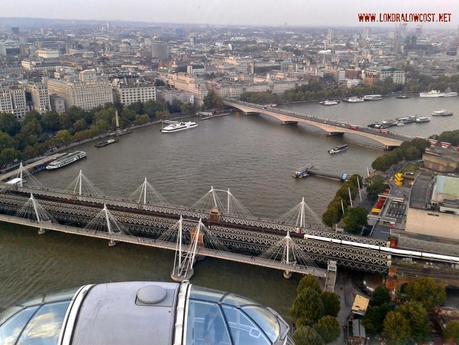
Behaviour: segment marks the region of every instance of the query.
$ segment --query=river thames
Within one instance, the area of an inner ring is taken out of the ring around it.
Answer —
[[[77,175],[80,169],[106,195],[126,197],[140,185],[145,177],[169,203],[191,206],[213,186],[220,189],[230,188],[239,201],[256,216],[277,218],[297,204],[303,196],[314,212],[320,216],[338,188],[339,182],[314,178],[298,180],[291,177],[295,170],[309,163],[321,170],[339,173],[343,172],[364,174],[375,158],[383,152],[381,147],[374,143],[350,136],[341,138],[324,136],[320,131],[302,126],[295,127],[283,126],[276,122],[256,115],[237,114],[200,122],[198,128],[173,134],[161,134],[159,125],[136,130],[133,134],[122,137],[119,143],[100,149],[95,148],[93,143],[82,145],[79,149],[87,151],[88,159],[56,171],[40,173],[37,177],[46,187],[65,188]],[[127,280],[168,280],[173,263],[173,253],[125,245],[109,248],[106,242],[51,233],[39,237],[34,231],[2,223],[0,237],[0,309],[36,294],[73,287],[86,283]],[[429,115],[432,111],[444,108],[454,112],[454,116],[446,118],[433,118],[429,124],[412,124],[391,129],[405,135],[425,137],[445,130],[459,128],[459,102],[457,98],[441,99],[423,99],[415,98],[403,100],[393,98],[381,101],[325,107],[315,104],[293,104],[284,107],[294,111],[347,122],[360,126],[376,121],[408,115]],[[240,293],[273,307],[285,316],[294,297],[297,276],[290,280],[282,279],[282,272],[207,259],[197,264],[192,283],[208,287]],[[348,143],[350,148],[346,153],[330,156],[326,150],[342,143]]]

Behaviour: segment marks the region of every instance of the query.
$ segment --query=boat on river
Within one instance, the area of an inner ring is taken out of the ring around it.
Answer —
[[[76,152],[69,153],[51,162],[46,166],[46,170],[53,170],[61,168],[74,163],[82,159],[86,158],[87,154],[83,151],[74,151]]]
[[[343,152],[348,150],[349,146],[346,144],[344,145],[334,147],[329,150],[328,151],[329,154],[335,154]]]
[[[360,97],[352,96],[354,97],[350,97],[344,100],[345,102],[350,103],[360,103],[364,102],[364,99]]]
[[[372,94],[370,95],[365,95],[363,98],[364,101],[376,101],[381,100],[383,99],[382,95],[378,94]]]
[[[432,120],[428,117],[424,116],[417,116],[415,122],[418,123],[427,123],[431,121]]]
[[[162,134],[163,133],[170,133],[191,129],[196,127],[199,125],[195,122],[189,121],[187,122],[173,122],[171,123],[167,126],[161,129]]]
[[[100,148],[110,145],[119,141],[119,139],[115,138],[109,138],[96,144],[95,147]]]
[[[433,114],[430,115],[435,116],[440,116],[444,117],[448,116],[452,116],[454,114],[450,111],[448,111],[444,109],[440,109],[442,110],[437,110],[431,113]]]
[[[455,97],[459,94],[456,92],[441,92],[438,90],[431,90],[428,92],[424,92],[419,94],[419,97],[424,98],[431,98],[450,97]]]
[[[326,106],[330,106],[339,104],[339,101],[335,100],[327,100],[320,102],[320,104]]]

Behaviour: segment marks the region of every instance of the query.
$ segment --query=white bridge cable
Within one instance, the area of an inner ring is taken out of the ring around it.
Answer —
[[[307,267],[314,268],[318,268],[318,266],[312,258],[308,254],[301,250],[294,240],[290,237],[290,233],[288,233],[284,238],[273,245],[259,255],[259,256],[263,258],[268,259],[290,265],[301,265]]]
[[[140,204],[166,204],[166,200],[148,181],[145,176],[143,183],[129,196],[129,199],[134,201]]]
[[[20,187],[24,187],[24,185],[25,185],[30,188],[37,189],[43,189],[44,187],[42,183],[36,178],[26,169],[23,167],[23,163],[21,161],[20,164],[17,170],[17,174],[16,177],[21,179],[18,183],[19,188]]]
[[[192,205],[192,208],[200,210],[203,210],[207,212],[212,209],[215,208],[221,211],[224,209],[223,204],[217,194],[217,190],[212,187],[214,186],[211,186],[211,188],[208,192]]]
[[[179,235],[179,231],[181,231],[182,241],[182,243],[184,243],[185,237],[183,233],[183,219],[180,215],[180,219],[174,224],[166,230],[158,237],[158,241],[168,242],[172,242],[177,241],[177,239]],[[182,226],[182,230],[179,229],[180,226]],[[185,232],[188,233],[188,231]]]
[[[32,193],[29,198],[25,204],[16,212],[16,216],[19,217],[28,219],[28,220],[40,223],[43,222],[47,222],[58,223],[54,217],[40,204]]]
[[[227,191],[221,191],[225,193],[226,193],[226,207],[223,213],[225,213],[229,215],[238,217],[243,218],[252,217],[252,216],[249,210],[232,194],[229,188],[228,187]]]
[[[179,220],[173,225],[168,229],[162,233],[158,239],[160,241],[168,242],[172,242],[177,241],[180,233],[181,233],[182,244],[188,244],[192,242],[193,235],[192,234],[196,229],[196,227],[200,226],[200,234],[203,243],[206,248],[223,251],[228,251],[228,249],[214,234],[212,230],[207,227],[200,220],[196,225],[196,222],[192,220],[184,220],[181,215]]]
[[[221,251],[229,251],[229,249],[216,237],[211,229],[207,227],[201,222],[201,232],[203,235],[204,244],[206,248],[208,248]]]
[[[203,210],[207,212],[213,209],[217,209],[223,214],[243,218],[252,217],[250,212],[231,192],[229,188],[226,190],[221,189],[217,189],[211,186],[210,190],[202,197],[196,202],[192,206],[192,208]]]
[[[203,224],[200,218],[197,225],[190,233],[191,237],[187,252],[182,250],[183,240],[183,219],[181,216],[180,219],[177,223],[177,237],[173,271],[172,270],[172,275],[176,278],[183,279],[187,279],[191,276],[193,271],[193,267],[201,238],[202,234],[201,231],[203,227]]]
[[[310,223],[317,224],[323,224],[320,218],[317,214],[306,202],[303,197],[301,202],[278,218],[278,222],[282,224],[290,225],[294,226],[299,229],[310,228]]]
[[[65,189],[67,191],[71,193],[76,195],[99,196],[99,197],[105,194],[97,188],[83,173],[81,169],[78,174],[72,181]]]
[[[105,203],[103,209],[97,213],[95,217],[85,226],[85,229],[90,230],[106,232],[110,234],[120,233],[123,234],[130,234],[129,232],[116,218],[108,209]]]

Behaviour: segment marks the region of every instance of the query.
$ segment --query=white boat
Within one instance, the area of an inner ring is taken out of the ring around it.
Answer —
[[[419,116],[418,118],[417,116],[415,122],[418,123],[427,123],[431,121],[432,120],[428,117],[424,116]]]
[[[54,170],[71,164],[81,159],[86,158],[87,154],[83,151],[77,151],[75,152],[69,153],[64,156],[57,159],[49,163],[46,167],[47,170]]]
[[[383,99],[382,95],[378,94],[373,94],[371,95],[365,95],[363,98],[364,101],[374,101],[381,100]]]
[[[408,115],[410,116],[406,116],[398,118],[397,119],[398,123],[397,124],[401,122],[401,123],[406,124],[414,123],[416,119],[416,116],[414,115]]]
[[[340,104],[339,103],[339,101],[333,100],[326,100],[319,103],[322,105],[329,106]]]
[[[440,110],[438,110],[433,112],[431,115],[434,116],[452,116],[453,114],[453,113],[444,109]]]
[[[354,97],[350,97],[345,100],[346,102],[351,103],[359,103],[364,102],[364,99],[360,97],[358,97],[352,96]]]
[[[161,129],[161,132],[164,133],[171,133],[185,130],[197,127],[198,125],[197,123],[190,121],[186,122],[173,122],[171,123],[167,126]]]
[[[334,154],[346,151],[348,149],[348,145],[346,144],[347,145],[343,145],[335,147],[334,147],[328,150],[329,155],[330,154]]]
[[[428,92],[423,92],[419,94],[419,97],[424,98],[436,98],[443,97],[446,95],[438,90],[431,90]]]
[[[455,97],[459,94],[456,92],[446,92],[445,94],[444,92],[444,97]]]

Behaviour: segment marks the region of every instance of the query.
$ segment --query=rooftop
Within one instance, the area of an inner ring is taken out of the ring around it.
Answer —
[[[432,175],[427,173],[420,173],[416,178],[411,190],[410,197],[410,207],[415,208],[422,209],[426,209],[430,203],[430,199],[432,187]]]
[[[365,315],[369,305],[369,299],[363,296],[357,294],[355,297],[352,307],[352,312],[356,314],[363,315]]]
[[[450,148],[445,148],[432,146],[428,148],[427,148],[424,154],[424,155],[429,156],[435,156],[454,162],[458,162],[459,160],[459,152],[455,150]]]
[[[459,178],[456,177],[439,175],[440,176],[436,176],[432,194],[432,203],[441,203],[445,201],[454,201],[459,200]]]

